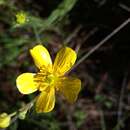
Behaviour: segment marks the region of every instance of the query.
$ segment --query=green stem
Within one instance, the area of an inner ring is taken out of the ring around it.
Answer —
[[[36,39],[37,43],[41,43],[41,41],[39,35],[39,34],[36,27],[35,26],[31,27],[33,28]]]
[[[18,112],[14,112],[8,115],[11,117],[12,117],[16,115],[17,113]]]

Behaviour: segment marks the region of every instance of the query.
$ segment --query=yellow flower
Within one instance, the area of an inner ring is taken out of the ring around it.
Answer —
[[[10,124],[11,118],[7,113],[4,113],[0,114],[0,128],[5,128],[9,126]]]
[[[17,87],[19,91],[23,94],[29,94],[34,92],[38,90],[41,92],[36,101],[36,111],[39,112],[47,112],[51,111],[54,107],[55,103],[55,93],[56,91],[64,95],[64,96],[68,101],[68,102],[72,103],[76,101],[78,94],[81,88],[81,83],[80,79],[72,77],[69,77],[65,76],[65,73],[69,71],[75,63],[77,56],[75,51],[68,47],[65,47],[60,50],[59,51],[56,56],[54,63],[53,65],[49,53],[45,47],[41,45],[37,45],[32,49],[30,51],[32,57],[33,57],[35,65],[39,68],[39,72],[37,73],[24,73],[19,76],[18,77],[16,80]]]
[[[16,23],[20,25],[25,24],[26,20],[27,22],[27,17],[26,13],[21,11],[20,13],[19,11],[16,15]]]

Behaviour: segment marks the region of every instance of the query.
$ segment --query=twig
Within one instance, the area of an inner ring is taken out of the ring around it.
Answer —
[[[73,107],[72,106],[68,107],[70,108],[68,112],[67,113],[67,117],[66,115],[67,119],[69,128],[69,130],[77,130],[77,129],[72,119]]]
[[[120,93],[119,104],[117,116],[118,116],[117,119],[117,124],[121,121],[122,115],[123,102],[124,94],[126,86],[127,80],[127,75],[125,75],[122,85],[122,87]],[[124,124],[119,124],[122,126]],[[118,129],[120,130],[120,128]]]
[[[100,111],[100,118],[102,130],[106,130],[106,126],[104,117],[104,113],[101,109]]]
[[[70,34],[72,35],[69,35],[64,41],[65,46],[66,45],[75,37],[82,27],[80,24],[77,28],[76,26],[76,29]]]
[[[97,3],[98,1],[99,7],[103,6],[106,2],[106,0],[96,0]]]
[[[119,6],[123,9],[128,12],[130,12],[130,7],[129,7],[126,5],[122,3],[119,3]]]
[[[129,18],[126,20],[120,25],[115,29],[107,36],[102,40],[94,47],[93,48],[92,50],[91,50],[80,59],[79,60],[74,66],[72,69],[74,69],[88,57],[100,47],[112,37],[117,33],[123,28],[130,22],[130,18]]]
[[[94,27],[87,35],[86,37],[82,39],[82,42],[78,44],[77,48],[74,50],[77,52],[77,54],[80,49],[83,43],[93,35],[100,29],[98,27]]]
[[[123,119],[118,122],[118,124],[111,130],[118,130],[123,126],[121,124],[126,120],[128,119],[130,115],[128,113],[122,118]]]

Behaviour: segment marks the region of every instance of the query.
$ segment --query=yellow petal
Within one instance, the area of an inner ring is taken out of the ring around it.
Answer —
[[[55,90],[53,86],[48,90],[50,91],[42,91],[38,98],[36,102],[36,112],[40,113],[43,112],[49,112],[54,108],[55,102]]]
[[[43,67],[48,69],[49,66],[49,70],[51,68],[52,64],[52,63],[49,53],[45,47],[41,45],[36,45],[34,48],[30,49],[31,56],[33,57],[34,62],[36,66],[40,69]]]
[[[81,89],[81,83],[80,79],[71,77],[62,77],[64,78],[60,78],[58,84],[57,83],[57,87],[59,91],[60,92],[61,92],[67,100],[67,101],[71,103],[75,102]]]
[[[65,74],[68,70],[70,70],[72,66],[73,66],[75,62],[77,57],[76,52],[72,49],[68,47],[65,47],[61,49],[57,54],[56,58],[54,62],[53,71],[54,73],[60,76]]]
[[[34,92],[38,89],[38,85],[35,81],[34,83],[34,75],[36,74],[32,73],[24,73],[20,75],[19,75],[16,80],[16,84],[19,91],[23,94],[29,94]]]

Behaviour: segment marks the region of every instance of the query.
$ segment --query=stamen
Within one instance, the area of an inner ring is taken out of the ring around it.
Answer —
[[[34,77],[34,81],[38,83],[40,85],[38,87],[40,91],[46,90],[49,86],[53,86],[55,82],[55,78],[56,79],[54,75],[48,72],[47,72],[40,70],[41,71],[37,73]]]

